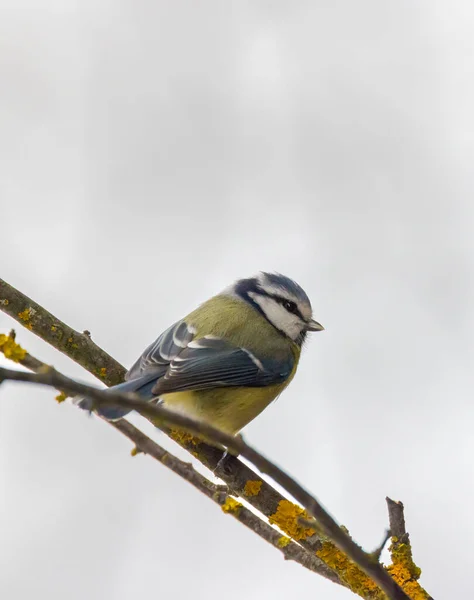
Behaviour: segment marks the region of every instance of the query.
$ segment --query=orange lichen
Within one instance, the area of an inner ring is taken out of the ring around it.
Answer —
[[[391,576],[406,593],[414,600],[428,600],[429,594],[419,585],[418,580],[421,574],[421,569],[413,562],[411,546],[409,543],[400,543],[396,537],[392,537],[392,543],[390,550],[392,560],[392,564],[387,567],[387,570]]]
[[[237,514],[239,512],[243,505],[232,497],[228,496],[221,508],[224,513]]]
[[[299,506],[285,499],[279,502],[276,512],[269,517],[269,524],[275,524],[283,531],[295,540],[302,540],[312,536],[315,532],[315,530],[311,528],[301,526],[298,521],[299,517],[308,518],[307,512]]]
[[[378,587],[373,580],[369,577],[330,541],[326,540],[316,554],[320,559],[337,573],[342,581],[355,593],[363,598],[373,600],[385,600],[386,596]],[[397,544],[393,543],[390,549],[393,563],[385,569],[395,581],[412,600],[428,600],[429,594],[416,582],[422,572],[413,562],[410,544]]]
[[[65,401],[68,397],[64,392],[62,392],[54,398],[59,403],[61,403]]]
[[[387,597],[369,577],[330,541],[324,541],[321,548],[315,553],[320,559],[337,573],[342,581],[355,593],[363,598],[373,600],[382,600]]]
[[[249,497],[256,496],[259,494],[261,487],[263,482],[258,480],[248,480],[245,485],[244,490],[244,495]]]
[[[130,453],[132,457],[134,457],[141,453],[142,453],[142,449],[141,451],[136,445],[131,451]]]
[[[28,352],[15,342],[14,333],[10,333],[8,336],[4,334],[0,334],[0,350],[5,356],[7,358],[15,362],[20,362],[24,359]]]

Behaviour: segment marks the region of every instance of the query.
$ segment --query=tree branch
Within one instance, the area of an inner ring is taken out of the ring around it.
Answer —
[[[347,586],[353,591],[364,598],[381,600],[387,596],[378,591],[371,580],[342,554],[326,537],[315,533],[313,529],[299,525],[299,517],[306,515],[303,509],[287,500],[269,484],[238,459],[230,455],[225,461],[220,461],[222,454],[221,450],[201,442],[195,437],[175,430],[171,431],[164,429],[166,433],[225,482],[233,493],[242,497],[292,538],[298,541],[297,548],[301,546],[313,552],[333,569],[321,574],[326,577]],[[126,370],[111,357],[91,341],[89,332],[78,333],[63,323],[53,315],[8,284],[0,279],[0,308],[30,330],[36,333],[46,341],[75,360],[90,372],[111,386],[121,381]],[[18,360],[10,337],[0,335],[0,348],[6,355],[14,360]],[[42,364],[19,347],[24,356],[19,362],[33,370]],[[410,587],[409,594],[413,599],[427,599],[431,597],[417,584],[416,590]],[[73,333],[64,345],[64,336],[57,335],[57,324],[61,330]],[[124,420],[111,424],[119,430],[123,423],[130,424]],[[43,323],[51,324],[50,330]],[[80,348],[77,339],[81,342]],[[154,421],[153,417],[148,420]]]
[[[387,569],[394,580],[415,598],[420,598],[423,600],[434,600],[424,589],[419,586],[418,581],[421,574],[421,570],[413,561],[411,544],[409,539],[409,535],[406,530],[404,514],[404,506],[402,502],[393,500],[387,497],[386,500],[388,509],[391,537],[391,545],[389,549],[391,555],[392,563]]]
[[[231,515],[241,523],[280,551],[286,560],[293,560],[308,569],[336,583],[341,583],[336,575],[317,556],[310,553],[295,542],[283,536],[269,524],[264,522],[254,513],[231,497],[227,486],[219,486],[213,483],[195,470],[192,464],[185,462],[168,452],[126,420],[122,420],[108,423],[132,441],[135,445],[136,451],[131,453],[143,453],[149,455],[179,476],[220,506],[224,512]]]
[[[110,386],[115,385],[122,382],[126,371],[123,366],[94,343],[90,337],[90,332],[81,333],[71,328],[14,287],[0,279],[0,309],[19,323],[68,356],[88,371],[93,364],[93,374]]]
[[[188,434],[163,429],[163,431],[227,484],[234,494],[245,498],[248,503],[265,516],[277,524],[284,532],[310,551],[316,552],[321,550],[322,543],[319,537],[297,526],[298,507],[289,503],[282,495],[250,468],[235,457],[229,456],[225,461],[221,461],[223,451],[204,443]],[[0,309],[55,348],[77,362],[92,374],[109,386],[122,382],[127,370],[93,342],[88,331],[82,334],[74,330],[44,308],[0,278]],[[248,485],[255,485],[256,481],[259,485],[258,493],[248,493]],[[31,356],[21,349],[25,361]],[[4,336],[8,348],[12,342]],[[288,514],[291,507],[294,513],[292,517]],[[361,572],[360,577],[366,577]]]
[[[397,543],[407,542],[409,537],[406,531],[404,512],[404,506],[402,502],[393,500],[386,496],[386,501],[388,510],[390,531],[392,536],[397,538]]]
[[[100,390],[91,386],[77,382],[61,374],[51,367],[43,372],[29,373],[0,368],[0,382],[5,380],[29,382],[58,388],[70,394],[85,394],[99,406],[113,406],[131,409],[148,416],[162,424],[184,430],[212,443],[226,447],[231,454],[240,454],[260,470],[268,475],[292,496],[317,520],[318,526],[327,537],[368,575],[391,600],[410,600],[410,598],[388,573],[379,562],[374,560],[371,555],[362,550],[338,524],[313,496],[284,471],[250,446],[241,438],[231,436],[204,422],[197,421],[185,415],[173,412],[163,406],[151,404],[142,400],[136,395]]]
[[[134,448],[131,452],[132,456],[142,453],[150,456],[172,471],[219,505],[225,513],[230,514],[237,520],[280,551],[286,560],[291,560],[335,583],[341,584],[340,580],[333,570],[326,566],[324,562],[315,555],[292,540],[284,536],[254,513],[233,499],[229,493],[229,487],[216,485],[201,474],[189,463],[183,461],[171,454],[125,419],[114,422],[101,419],[106,423],[124,435],[134,443]],[[0,351],[6,352],[7,356],[13,352],[13,359],[33,371],[47,371],[48,366],[25,351],[15,341],[15,336],[13,330],[8,337],[0,333]]]
[[[344,573],[337,574],[337,567],[331,569],[314,553],[321,551],[322,543],[318,536],[311,534],[311,530],[298,528],[296,523],[299,507],[291,503],[253,471],[236,458],[229,455],[225,461],[220,461],[223,455],[222,450],[206,444],[188,434],[162,427],[162,431],[171,437],[175,442],[188,451],[219,478],[226,482],[232,494],[243,497],[252,506],[297,542],[297,547],[302,547],[311,557],[312,570],[319,569],[319,574],[334,582],[351,588],[351,581],[345,581]],[[15,342],[15,333],[12,329],[9,335],[0,334],[0,350],[9,358],[34,371],[46,367],[46,365],[28,353]],[[102,420],[123,433],[122,422],[126,427],[130,424],[124,420],[112,423],[104,419]],[[291,546],[286,549],[286,554],[297,557],[296,547]],[[96,370],[88,366],[88,371],[97,376]],[[279,543],[283,543],[284,537],[278,534]],[[362,580],[366,577],[361,571],[358,578]],[[56,336],[49,341],[54,346],[56,342]],[[62,400],[66,399],[67,395],[63,394],[57,398]],[[307,559],[301,554],[301,565]],[[286,509],[286,513],[280,510],[282,506]],[[119,366],[125,374],[125,369],[120,364]],[[288,514],[288,508],[295,514]]]

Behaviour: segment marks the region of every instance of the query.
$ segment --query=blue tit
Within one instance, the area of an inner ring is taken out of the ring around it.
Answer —
[[[322,326],[312,318],[311,304],[304,290],[292,280],[282,275],[262,272],[256,276],[239,280],[209,300],[165,331],[144,352],[125,376],[125,382],[108,389],[139,394],[142,398],[151,400],[159,397],[166,407],[206,422],[232,435],[236,434],[263,411],[288,385],[295,375],[303,343],[308,332],[324,330]],[[109,420],[119,419],[130,411],[121,408],[103,407],[96,412]],[[90,409],[91,404],[86,397],[74,399],[83,409]]]

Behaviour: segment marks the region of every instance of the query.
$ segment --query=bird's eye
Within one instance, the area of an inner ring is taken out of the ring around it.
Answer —
[[[297,306],[295,302],[289,300],[285,300],[283,303],[284,308],[289,312],[295,314],[297,313]]]

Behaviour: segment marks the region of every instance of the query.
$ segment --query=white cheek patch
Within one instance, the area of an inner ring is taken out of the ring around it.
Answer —
[[[272,298],[258,294],[259,293],[249,292],[249,296],[258,304],[270,322],[278,329],[284,332],[289,337],[294,340],[296,340],[304,327],[298,316],[290,313],[278,302]]]

